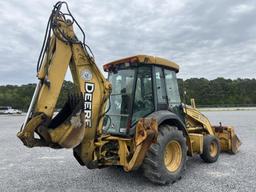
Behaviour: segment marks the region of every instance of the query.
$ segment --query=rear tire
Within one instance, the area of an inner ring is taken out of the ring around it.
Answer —
[[[206,135],[205,137],[204,135],[203,146],[203,153],[200,155],[203,160],[208,163],[213,163],[217,161],[220,153],[220,145],[219,141],[217,137],[212,135]]]
[[[157,141],[157,143],[151,145],[151,146],[147,153],[142,166],[144,172],[144,176],[154,183],[159,184],[165,184],[172,183],[181,178],[182,175],[185,169],[186,160],[187,156],[187,149],[186,140],[182,132],[175,127],[166,124],[160,126]]]

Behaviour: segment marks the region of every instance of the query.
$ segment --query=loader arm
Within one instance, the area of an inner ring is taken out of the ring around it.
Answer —
[[[73,24],[77,24],[79,29],[81,29],[70,12],[66,3],[64,2],[58,2],[54,7],[49,20],[44,44],[39,59],[37,76],[39,80],[32,99],[25,121],[17,135],[27,147],[44,146],[55,148],[74,148],[79,145],[83,145],[83,159],[89,161],[93,158],[94,142],[96,134],[100,135],[102,131],[103,118],[105,111],[105,106],[111,91],[111,85],[104,77],[98,68],[93,58],[89,53],[90,50],[84,41],[79,41],[73,30]],[[75,88],[75,94],[71,94],[68,99],[62,110],[55,116],[56,105],[68,67],[70,68]],[[64,4],[69,12],[65,15],[60,11]],[[40,137],[39,139],[34,136],[36,132]]]
[[[186,116],[185,115],[187,129],[190,134],[201,133],[213,135],[217,137],[219,139],[220,143],[221,151],[226,152],[233,153],[233,154],[237,153],[239,148],[241,144],[240,140],[235,133],[234,128],[230,126],[222,126],[221,122],[219,126],[215,126],[211,125],[209,119],[205,116],[196,108],[194,99],[192,99],[191,102],[191,106],[185,105],[184,106],[184,112]]]

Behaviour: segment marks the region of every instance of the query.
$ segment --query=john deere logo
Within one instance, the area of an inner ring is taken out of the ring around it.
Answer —
[[[85,81],[89,81],[92,80],[92,74],[90,70],[85,70],[81,72],[81,76]]]

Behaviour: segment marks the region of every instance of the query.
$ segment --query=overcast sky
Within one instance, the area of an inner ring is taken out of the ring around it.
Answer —
[[[256,78],[256,1],[237,0],[193,0],[189,1],[175,0],[121,0],[110,0],[106,1],[100,0],[74,0],[68,2],[72,13],[85,31],[87,44],[89,44],[95,56],[98,66],[102,69],[102,64],[119,58],[136,54],[145,54],[161,56],[174,61],[181,66],[179,78],[203,77],[213,79],[217,77],[234,78]],[[0,84],[22,84],[36,82],[36,64],[43,38],[48,18],[53,6],[56,1],[44,0],[0,0],[0,28],[1,32],[0,39]]]

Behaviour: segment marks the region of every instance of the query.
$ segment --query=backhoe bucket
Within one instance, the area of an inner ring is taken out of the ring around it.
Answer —
[[[53,148],[73,148],[80,144],[84,136],[85,130],[84,123],[83,100],[80,96],[69,96],[68,100],[60,112],[51,120],[45,115],[41,113],[31,118],[27,124],[25,125],[24,129],[20,131],[17,135],[22,141],[25,145],[29,147],[42,146],[47,146]],[[40,139],[35,138],[34,135],[35,131],[40,137]]]
[[[213,126],[213,127],[215,134],[219,139],[221,146],[221,151],[223,152],[227,152],[232,154],[236,154],[239,150],[240,144],[241,146],[241,142],[240,140],[235,133],[234,128],[232,127],[227,126],[223,126],[219,125],[221,126]]]
[[[52,120],[48,127],[50,136],[53,143],[58,143],[61,147],[66,148],[73,148],[80,144],[84,136],[85,131],[84,122],[83,101],[83,100],[82,96],[76,95],[70,95],[67,102],[66,103],[62,109]]]

